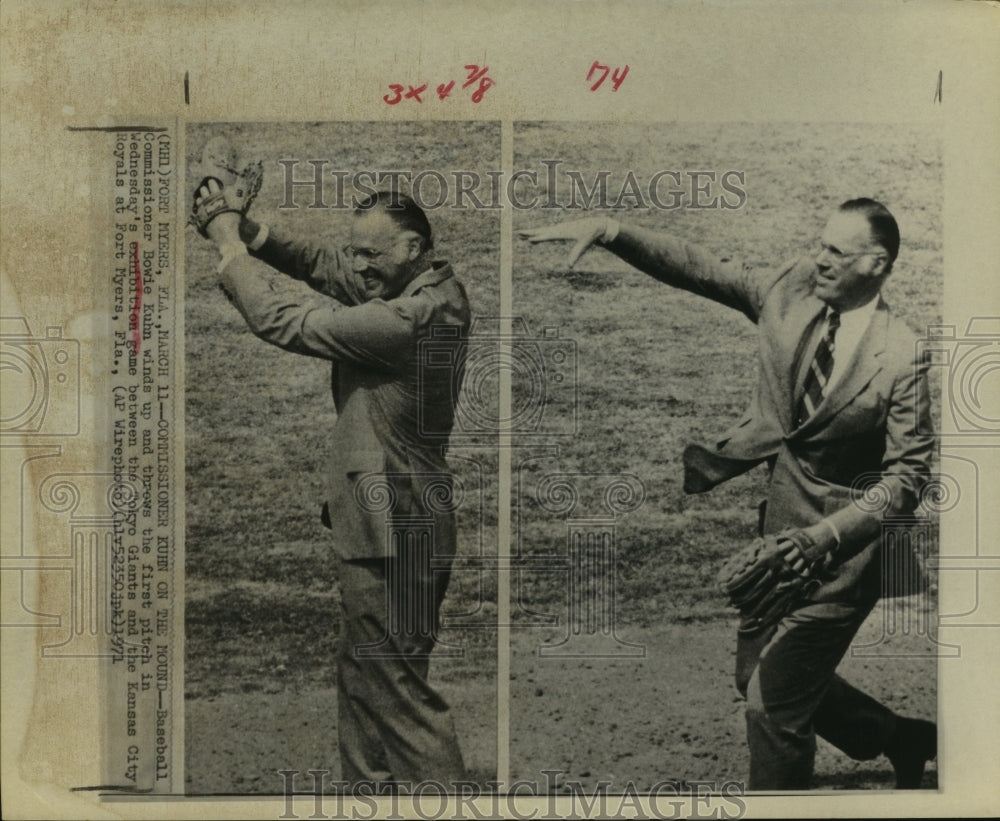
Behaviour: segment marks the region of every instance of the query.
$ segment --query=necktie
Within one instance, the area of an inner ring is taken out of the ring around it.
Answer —
[[[836,312],[829,312],[826,332],[820,341],[806,376],[803,395],[796,418],[796,424],[800,425],[813,414],[821,402],[833,368],[833,360],[836,333],[840,325],[840,315]]]

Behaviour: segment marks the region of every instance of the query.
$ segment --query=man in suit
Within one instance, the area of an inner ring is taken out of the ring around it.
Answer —
[[[432,780],[447,787],[467,777],[447,703],[428,682],[428,663],[457,544],[451,477],[443,455],[454,421],[454,404],[462,378],[461,345],[471,322],[466,292],[447,263],[433,260],[433,238],[427,216],[411,198],[391,191],[368,196],[353,212],[349,246],[332,250],[287,237],[236,212],[218,213],[204,229],[223,256],[218,268],[223,289],[255,335],[290,352],[328,359],[332,364],[331,386],[338,419],[330,432],[330,467],[322,521],[331,529],[339,563],[342,615],[338,662],[339,730],[342,776],[356,791],[407,790],[405,785]],[[455,369],[421,369],[421,341],[440,335],[437,347],[451,345]],[[217,178],[206,177],[199,191],[198,206],[220,192],[227,171],[221,168]],[[289,287],[288,278],[304,281],[318,294],[304,298],[302,288]]]
[[[899,789],[919,787],[926,761],[936,756],[936,726],[931,722],[901,717],[836,676],[836,668],[881,593],[882,517],[910,515],[929,475],[933,449],[925,363],[916,360],[916,338],[880,297],[899,248],[897,223],[885,206],[871,199],[843,202],[826,224],[818,251],[775,271],[759,272],[734,263],[720,263],[704,250],[674,238],[600,217],[521,232],[529,241],[573,240],[570,266],[596,242],[661,282],[699,294],[740,311],[759,326],[759,371],[755,391],[745,415],[711,448],[692,445],[684,451],[686,493],[705,491],[765,461],[771,470],[760,533],[776,533],[789,526],[802,528],[830,558],[829,579],[775,627],[761,630],[742,622],[737,639],[737,686],[747,698],[746,716],[750,762],[750,790],[808,789],[812,775],[816,732],[855,759],[870,759],[884,753],[893,765]]]

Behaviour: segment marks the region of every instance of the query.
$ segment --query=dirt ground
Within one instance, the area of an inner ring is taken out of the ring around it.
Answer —
[[[734,634],[731,622],[721,621],[618,630],[620,639],[645,646],[645,657],[610,659],[557,659],[538,656],[538,647],[558,640],[557,630],[515,631],[512,636],[512,668],[510,686],[510,778],[537,783],[539,792],[566,792],[574,781],[588,794],[603,780],[616,793],[630,781],[640,793],[662,780],[741,781],[748,767],[743,718],[743,703],[732,685]],[[186,786],[189,794],[222,793],[279,794],[283,783],[278,769],[326,769],[334,781],[340,772],[336,736],[336,690],[328,684],[314,687],[299,684],[271,692],[231,693],[188,699],[187,729],[199,741],[188,746]],[[841,665],[841,674],[901,714],[934,720],[936,703],[934,646],[918,628],[885,637],[881,605],[861,630],[855,645],[877,644],[874,657],[848,656]],[[496,696],[493,682],[484,677],[460,678],[450,674],[447,663],[438,665],[436,680],[452,708],[470,775],[481,783],[496,777]],[[855,763],[820,739],[813,787],[820,789],[892,789],[892,770],[885,758]],[[924,789],[937,788],[936,762],[931,762],[925,775]],[[914,615],[914,604],[890,604],[896,614]]]
[[[248,693],[228,693],[186,699],[186,793],[191,794],[281,794],[284,781],[278,770],[300,770],[295,789],[310,790],[311,782],[307,770],[328,770],[327,780],[336,781],[340,772],[337,727],[337,693],[335,684],[324,674],[313,687],[300,681],[287,686],[274,686]],[[495,676],[484,675],[471,678],[453,673],[451,659],[432,662],[431,679],[451,706],[470,780],[483,783],[495,777],[497,757],[497,718]],[[470,666],[490,667],[490,659],[478,659],[475,649],[467,661]]]
[[[457,511],[464,559],[516,553],[528,568],[515,579],[517,600],[539,613],[558,613],[566,602],[565,559],[569,518],[544,510],[544,483],[568,475],[581,488],[575,518],[607,515],[601,506],[610,477],[632,477],[641,503],[615,522],[618,637],[646,648],[642,657],[566,659],[540,657],[537,647],[554,641],[559,629],[518,626],[512,631],[508,711],[510,747],[500,751],[511,777],[559,791],[576,781],[588,792],[601,781],[642,791],[665,779],[740,781],[748,772],[742,704],[732,684],[736,625],[713,588],[718,565],[753,533],[766,480],[761,468],[701,496],[683,494],[680,455],[688,442],[706,442],[727,428],[745,407],[755,381],[755,328],[723,306],[665,287],[604,252],[592,251],[569,273],[563,247],[534,247],[514,241],[513,307],[520,326],[544,339],[528,349],[575,365],[546,384],[537,427],[515,438],[510,541],[500,541],[496,447],[451,454],[471,501]],[[327,455],[326,428],[334,422],[325,363],[296,359],[253,338],[217,289],[208,248],[189,245],[187,298],[186,334],[212,343],[187,347],[186,765],[188,793],[279,793],[279,769],[324,769],[338,777],[334,653],[337,580],[326,536],[316,519]],[[629,211],[623,218],[654,230],[669,230],[722,256],[736,253],[751,266],[771,267],[810,248],[835,202],[863,193],[883,200],[904,216],[906,242],[885,297],[920,332],[941,320],[940,152],[933,129],[779,124],[633,126],[524,123],[515,128],[515,168],[538,169],[552,156],[590,181],[603,169],[647,179],[661,168],[745,170],[748,201],[740,210]],[[499,157],[499,133],[486,126],[454,135],[445,122],[428,129],[416,123],[382,128],[373,141],[362,124],[231,127],[251,156],[326,157],[336,144],[338,168],[404,167],[493,169]],[[471,776],[484,783],[497,775],[497,659],[495,633],[467,636],[473,654],[464,660],[438,659],[430,675],[451,703]],[[877,608],[857,640],[876,647],[876,656],[846,658],[844,677],[902,714],[935,718],[937,663],[925,633],[912,629],[880,644],[883,610]],[[478,316],[496,316],[499,301],[499,238],[497,213],[442,210],[434,213],[439,251],[456,265]],[[890,789],[894,784],[888,761],[853,762],[819,741],[814,786],[821,789]],[[279,214],[281,178],[271,175],[256,205],[261,218],[321,242],[343,242],[343,215],[318,216],[307,208]],[[480,608],[487,624],[499,608],[495,575],[458,572],[445,602],[458,614]],[[580,216],[538,208],[514,214],[514,229]],[[536,371],[512,374],[514,408],[531,399]],[[924,786],[937,786],[933,766]]]
[[[537,641],[518,640],[512,665],[511,708],[511,777],[547,783],[542,769],[562,771],[562,775],[553,778],[557,791],[566,791],[565,781],[577,781],[588,794],[603,780],[613,793],[631,781],[640,793],[662,780],[727,782],[745,780],[748,764],[743,713],[744,703],[732,683],[735,654],[735,624],[718,622],[681,625],[666,624],[642,630],[619,629],[619,638],[646,646],[643,658],[556,660],[537,656]],[[877,649],[884,655],[875,658],[847,657],[839,670],[844,677],[901,714],[934,720],[936,708],[934,647],[917,635],[894,636]],[[813,786],[820,789],[888,789],[895,785],[887,759],[856,763],[820,739]],[[875,643],[882,634],[882,610],[878,607],[857,637],[856,645]],[[936,788],[936,766],[931,763],[922,786]],[[887,655],[906,651],[915,655],[907,658]]]

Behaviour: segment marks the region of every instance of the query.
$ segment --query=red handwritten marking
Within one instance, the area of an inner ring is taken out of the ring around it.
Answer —
[[[468,73],[468,80],[463,84],[462,89],[466,88],[478,80],[486,75],[489,70],[488,65],[480,69],[478,65],[474,64],[464,66]]]
[[[484,95],[495,83],[490,77],[485,76],[489,70],[488,65],[481,68],[475,64],[464,66],[468,72],[468,78],[462,87],[465,88],[479,80],[479,86],[474,92],[471,97],[472,102],[476,104],[480,103]]]
[[[139,258],[139,246],[137,242],[133,244],[132,262],[135,285],[135,297],[130,315],[129,326],[132,332],[135,355],[139,353],[142,337],[140,324],[142,303],[143,281]]]
[[[408,92],[403,96],[407,99],[414,98],[418,103],[423,101],[420,95],[428,88],[426,83],[416,87],[408,84]]]
[[[612,91],[616,92],[624,81],[628,74],[630,68],[627,64],[622,67],[617,67],[612,71],[611,67],[594,61],[587,75],[586,80],[590,81],[596,72],[601,72],[600,76],[589,89],[595,92],[606,80],[610,73],[612,80]]]
[[[485,93],[496,83],[489,77],[484,77],[480,82],[480,84],[476,91],[471,96],[471,101],[476,104],[480,103]]]
[[[603,72],[600,78],[591,86],[590,90],[593,91],[597,90],[606,79],[610,71],[610,67],[599,63],[598,61],[594,61],[586,77],[587,81],[590,81],[596,70]]]
[[[389,105],[396,105],[404,98],[402,97],[403,91],[403,85],[394,83],[389,85],[390,90],[396,93],[391,99],[389,95],[384,95],[383,100]]]
[[[624,81],[629,71],[629,65],[627,64],[622,68],[616,68],[612,73],[612,91],[616,92]]]
[[[486,75],[489,70],[488,66],[481,67],[475,64],[470,64],[465,66],[467,78],[461,87],[465,89],[478,83],[471,96],[471,102],[478,104],[489,89],[495,85],[495,81]],[[383,95],[382,99],[388,105],[392,106],[397,105],[406,100],[413,100],[419,104],[423,103],[422,94],[428,90],[428,82],[418,85],[406,84],[404,93],[404,85],[399,83],[392,83],[387,85],[390,93]],[[455,79],[440,83],[436,87],[436,93],[439,101],[445,100],[451,93],[455,85]]]

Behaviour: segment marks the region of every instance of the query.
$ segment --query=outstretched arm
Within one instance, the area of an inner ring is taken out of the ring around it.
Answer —
[[[756,322],[765,294],[774,279],[762,277],[740,264],[718,259],[700,247],[661,233],[638,227],[621,224],[609,217],[593,217],[550,226],[520,230],[519,235],[530,242],[573,241],[567,263],[572,267],[589,248],[597,245],[605,248],[645,273],[666,284],[704,296],[740,311]]]
[[[572,268],[584,253],[595,244],[603,245],[612,239],[612,233],[615,229],[616,222],[607,217],[596,217],[555,224],[550,226],[523,229],[518,232],[520,237],[534,244],[542,242],[559,241],[573,241],[567,260],[568,267]]]

